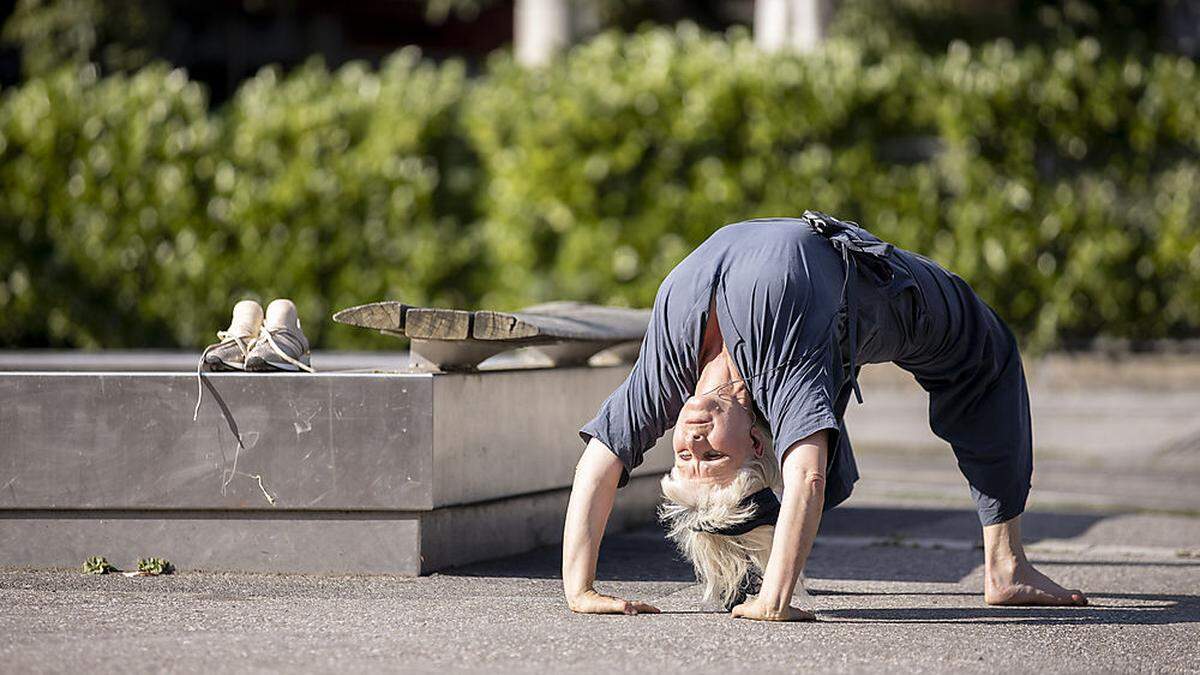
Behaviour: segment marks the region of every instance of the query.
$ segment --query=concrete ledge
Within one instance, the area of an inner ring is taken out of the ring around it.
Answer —
[[[192,569],[413,574],[519,552],[559,540],[575,462],[583,448],[576,431],[629,372],[620,366],[498,371],[470,374],[392,373],[263,374],[213,373],[198,422],[191,420],[196,393],[195,375],[172,373],[0,372],[0,566],[76,566],[87,555],[106,555],[120,566],[140,556],[158,555]],[[671,464],[671,452],[659,449],[634,475],[643,477],[622,491],[614,526],[651,520],[658,497],[656,477]],[[247,448],[240,450],[221,413],[218,400],[232,412]]]
[[[197,386],[194,376],[163,373],[0,373],[0,509],[209,509],[428,510],[568,487],[582,446],[576,431],[628,373],[628,367],[584,368],[500,371],[476,374],[215,374],[207,377],[236,420],[247,448],[239,450],[214,397],[207,391],[198,423],[191,421]],[[670,465],[670,453],[654,452],[641,472],[660,472]]]
[[[570,493],[568,488],[533,495],[457,507],[438,509],[421,518],[421,572],[425,573],[452,566],[510,555],[561,542],[564,518]],[[655,522],[657,506],[660,500],[659,474],[646,475],[642,472],[619,491],[606,531],[615,532]]]
[[[160,373],[0,373],[0,429],[5,429],[0,452],[0,508],[35,509],[238,509],[432,509],[432,375],[320,375],[314,376],[215,374],[209,379],[236,419],[247,448],[240,451],[220,412],[215,397],[207,391],[198,422],[191,420],[196,398],[196,376]]]
[[[129,570],[139,557],[163,556],[185,570],[419,575],[457,565],[519,553],[561,541],[563,519],[570,490],[563,489],[478,504],[419,512],[225,511],[0,511],[0,566],[44,568],[78,567],[88,556],[103,555],[120,568]],[[609,523],[612,532],[652,522],[659,497],[657,476],[641,476],[622,490]]]
[[[209,379],[236,417],[249,448],[239,453],[215,402],[207,393],[199,422],[191,421],[195,376],[178,372],[0,372],[0,566],[75,567],[88,555],[103,554],[122,566],[139,556],[161,555],[188,569],[417,574],[558,542],[573,469],[581,448],[575,431],[629,372],[627,367],[502,370],[450,375],[411,372],[323,373],[317,375],[217,374]],[[1059,356],[1028,362],[1038,467],[1068,458],[1111,470],[1113,477],[1129,467],[1191,475],[1200,468],[1200,359],[1186,355],[1128,357],[1120,362]],[[944,454],[950,484],[966,493],[952,467],[951,450],[928,430],[927,398],[907,374],[887,365],[864,370],[865,406],[850,405],[847,422],[864,466],[864,480],[914,477],[909,450]],[[659,497],[655,477],[671,465],[668,439],[663,440],[618,499],[613,527],[649,521]],[[1037,475],[1041,485],[1053,484],[1050,472]],[[1136,438],[1136,443],[1113,446],[1116,438]]]
[[[412,576],[420,572],[419,519],[415,513],[275,512],[123,511],[9,511],[0,513],[0,537],[5,542],[0,551],[0,566],[44,568],[78,567],[89,556],[102,555],[119,568],[131,570],[139,557],[158,556],[172,561],[179,569],[221,571],[390,573]]]
[[[603,401],[627,376],[630,365],[503,371],[433,376],[432,384],[433,435],[432,439],[433,479],[432,505],[436,507],[465,504],[569,486],[583,446],[577,430],[593,416]],[[646,455],[646,462],[632,474],[662,473],[671,467],[673,460],[668,436]]]

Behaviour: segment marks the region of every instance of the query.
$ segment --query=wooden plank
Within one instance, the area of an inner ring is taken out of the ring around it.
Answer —
[[[531,343],[566,340],[616,343],[643,339],[650,316],[650,311],[607,307],[574,303],[548,303],[517,312],[476,311],[472,337],[481,340],[497,340]]]
[[[397,301],[384,301],[343,309],[334,315],[334,320],[346,324],[379,330],[385,334],[413,339],[412,350],[418,359],[443,370],[457,371],[474,370],[484,360],[502,352],[522,347],[534,347],[554,366],[583,366],[597,352],[618,350],[617,360],[628,360],[631,354],[635,357],[649,321],[651,311],[599,306],[567,301],[545,303],[526,308],[518,312],[474,311],[411,306]]]
[[[603,307],[596,305],[574,301],[551,301],[521,308],[520,312],[528,312],[548,314],[563,313],[568,313],[579,310],[583,308]]]
[[[405,329],[405,316],[411,306],[397,301],[382,301],[346,308],[335,313],[332,318],[336,322],[352,326],[403,333]]]
[[[651,313],[650,309],[636,309],[602,306],[570,302],[553,302],[522,309],[519,313],[525,320],[530,321],[530,315],[539,316],[552,316],[575,322],[580,328],[584,327],[607,340],[614,341],[641,340],[650,321]]]
[[[469,311],[433,308],[411,308],[406,316],[405,334],[411,338],[433,340],[465,340],[471,338],[473,313]]]
[[[476,312],[472,336],[477,340],[500,341],[535,341],[542,336],[542,332],[537,326],[524,321],[512,313],[483,310]]]

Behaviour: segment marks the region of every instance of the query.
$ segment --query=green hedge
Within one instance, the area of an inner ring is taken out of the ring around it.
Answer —
[[[208,276],[209,256],[201,245],[203,233],[213,228],[205,210],[212,163],[220,151],[214,121],[209,117],[204,93],[181,72],[153,66],[133,75],[98,79],[93,66],[60,72],[5,92],[0,114],[0,272],[0,342],[10,345],[72,345],[86,347],[186,344],[200,339],[195,315]],[[216,330],[205,325],[203,334]]]
[[[489,299],[501,304],[560,294],[605,302],[647,304],[660,277],[692,246],[721,223],[750,217],[795,214],[811,206],[859,221],[880,235],[937,259],[966,277],[1022,335],[1038,346],[1101,335],[1141,339],[1196,334],[1200,319],[1200,84],[1192,61],[1160,57],[1150,62],[1105,60],[1091,39],[1048,54],[997,42],[976,53],[960,43],[935,60],[907,51],[871,61],[853,44],[836,43],[809,59],[762,55],[747,39],[719,40],[688,30],[675,34],[656,32],[629,39],[609,34],[579,49],[554,70],[530,72],[500,58],[466,107],[469,128],[489,178],[486,231],[492,255],[511,272],[497,277]]]
[[[405,50],[388,60],[377,74],[355,63],[331,75],[316,61],[283,78],[271,69],[244,84],[223,114],[222,152],[215,173],[216,194],[208,213],[225,239],[231,281],[212,288],[204,305],[223,307],[232,295],[286,296],[295,298],[312,341],[338,345],[395,344],[387,339],[326,321],[336,309],[394,296],[412,302],[456,306],[475,302],[481,286],[475,204],[479,183],[477,163],[458,130],[459,111],[467,81],[459,63],[439,67],[421,62],[416,50]]]
[[[97,81],[92,68],[59,72],[6,93],[0,112],[0,180],[6,187],[0,199],[0,269],[10,270],[0,288],[0,344],[111,347],[201,345],[227,324],[234,299],[295,298],[310,339],[319,344],[346,346],[389,345],[384,338],[327,322],[331,310],[365,301],[399,296],[417,302],[468,304],[479,294],[476,236],[466,226],[475,221],[476,164],[455,128],[466,82],[460,65],[435,67],[410,50],[394,55],[377,74],[355,64],[332,74],[315,62],[283,78],[272,69],[245,83],[234,100],[216,114],[208,115],[203,93],[181,73],[156,65],[128,79],[120,75]]]
[[[1049,52],[998,41],[973,49],[957,42],[936,58],[905,49],[883,55],[841,40],[808,57],[763,55],[743,33],[716,37],[686,27],[598,37],[547,69],[529,71],[498,55],[478,78],[468,80],[457,62],[433,65],[403,51],[376,72],[355,64],[331,73],[315,62],[284,76],[270,69],[247,83],[226,107],[209,112],[202,92],[178,72],[155,65],[131,77],[96,78],[92,69],[59,72],[2,93],[0,128],[0,344],[101,346],[198,345],[222,325],[234,297],[293,296],[315,341],[326,348],[389,344],[326,321],[335,308],[386,297],[457,305],[514,307],[554,297],[646,306],[663,275],[697,243],[725,222],[816,208],[859,221],[882,236],[934,258],[960,272],[1036,348],[1102,336],[1139,339],[1200,336],[1200,80],[1190,59],[1107,57],[1091,38]]]

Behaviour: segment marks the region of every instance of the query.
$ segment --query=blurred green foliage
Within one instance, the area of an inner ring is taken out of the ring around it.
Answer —
[[[9,344],[44,344],[95,347],[137,344],[152,346],[196,343],[202,333],[210,333],[212,316],[198,317],[209,270],[201,238],[218,227],[206,214],[213,160],[219,152],[215,122],[208,114],[204,92],[181,71],[155,65],[137,73],[98,78],[94,65],[64,69],[5,92],[0,109],[0,216],[0,274],[7,278],[0,285],[0,341]]]
[[[559,296],[622,304],[650,304],[657,283],[685,253],[721,223],[753,217],[797,214],[811,207],[859,221],[881,236],[937,259],[964,276],[1035,347],[1101,335],[1139,339],[1197,334],[1200,323],[1200,86],[1192,60],[1156,56],[1150,60],[1104,58],[1097,40],[1085,39],[1055,50],[1017,49],[1002,39],[977,50],[958,42],[938,57],[904,49],[879,56],[853,42],[834,42],[810,57],[764,55],[743,34],[724,41],[688,29],[648,32],[629,39],[610,33],[575,51],[559,66],[531,72],[499,57],[466,108],[468,125],[488,176],[485,232],[498,272],[484,300],[500,305]]]
[[[461,65],[433,66],[409,49],[398,53],[377,73],[353,63],[332,74],[315,61],[284,78],[268,69],[249,81],[219,114],[209,114],[203,92],[180,71],[154,65],[135,74],[97,78],[94,66],[62,70],[6,92],[0,105],[0,200],[0,344],[92,347],[200,345],[227,324],[234,299],[293,297],[313,342],[346,346],[388,344],[385,338],[325,322],[332,309],[391,296],[458,306],[478,296],[477,238],[466,226],[476,220],[477,165],[457,128],[465,81]],[[324,338],[330,328],[341,337]]]
[[[395,53],[377,73],[352,63],[331,74],[316,60],[286,76],[268,69],[245,83],[223,113],[222,153],[214,159],[214,196],[206,208],[221,242],[208,260],[220,262],[226,271],[212,276],[204,306],[224,307],[230,297],[294,298],[302,317],[321,318],[304,324],[311,341],[324,344],[327,328],[338,346],[389,345],[388,338],[324,321],[335,309],[391,297],[413,302],[456,306],[474,302],[484,281],[480,273],[475,201],[480,179],[476,160],[458,127],[466,83],[464,69],[458,62],[438,66],[422,62],[416,49]]]
[[[352,63],[332,73],[316,61],[287,75],[265,69],[216,112],[183,73],[158,65],[102,79],[91,65],[61,69],[2,93],[0,118],[0,345],[199,346],[225,324],[235,299],[287,296],[297,301],[309,335],[321,348],[389,345],[384,339],[327,322],[335,308],[386,298],[451,305],[509,307],[556,298],[648,306],[663,275],[712,231],[728,221],[820,209],[861,224],[960,273],[1034,347],[1105,336],[1139,339],[1200,335],[1200,83],[1192,60],[1159,55],[1109,54],[1090,36],[1047,50],[994,40],[975,47],[956,41],[936,55],[905,47],[883,53],[859,42],[835,40],[813,56],[765,55],[742,32],[720,37],[684,27],[602,35],[546,68],[527,71],[500,54],[472,81],[456,61],[435,66],[404,50],[377,71]]]
[[[98,63],[108,71],[133,69],[148,64],[155,47],[167,31],[167,9],[164,5],[144,0],[124,0],[120,2],[107,2],[103,0],[17,0],[11,14],[0,33],[0,40],[19,49],[24,72],[28,76],[46,75],[65,65],[81,66],[90,63]]]

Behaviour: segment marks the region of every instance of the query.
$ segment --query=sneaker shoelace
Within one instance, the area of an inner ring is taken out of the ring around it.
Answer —
[[[248,335],[234,334],[228,331],[220,331],[216,334],[220,342],[209,345],[202,351],[196,371],[198,392],[196,405],[194,410],[193,421],[197,420],[203,396],[203,366],[207,355],[213,350],[231,343],[236,343],[242,353],[244,363],[258,339]],[[259,338],[265,337],[268,344],[275,353],[288,362],[310,373],[315,373],[314,369],[293,358],[282,350],[275,341],[270,330],[264,328],[259,331]],[[239,430],[229,411],[224,404],[220,404],[220,409],[239,447],[245,449]],[[278,333],[287,329],[276,329]]]
[[[219,342],[211,344],[205,347],[199,359],[196,372],[198,393],[196,406],[194,410],[193,421],[197,420],[203,396],[203,369],[207,355],[213,350],[235,342],[242,353],[243,361],[247,358],[254,342],[254,336],[242,334],[236,334],[230,331],[218,331],[217,335]]]
[[[314,369],[289,355],[277,344],[272,333],[277,332],[292,339],[299,344],[299,341],[294,338],[286,328],[274,329],[274,331],[264,328],[259,335],[265,337],[268,344],[275,353],[289,363],[309,373],[315,373]]]

